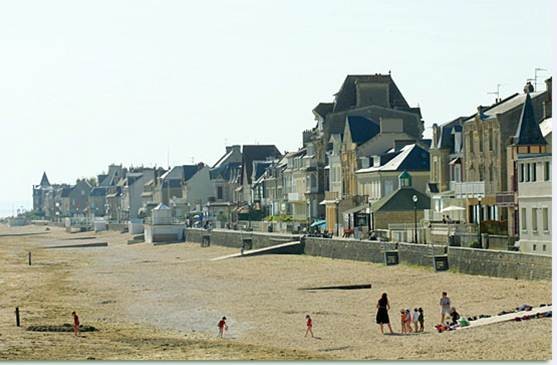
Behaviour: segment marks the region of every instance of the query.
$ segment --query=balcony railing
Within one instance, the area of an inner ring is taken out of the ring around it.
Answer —
[[[515,193],[513,192],[499,192],[497,193],[496,194],[496,205],[500,206],[509,207],[513,207],[515,204]]]
[[[480,196],[485,196],[485,181],[460,182],[456,182],[452,181],[450,183],[450,190],[454,192],[456,197],[459,198],[475,197]]]
[[[295,193],[288,193],[288,202],[295,202],[304,201],[304,195],[297,192],[293,192]]]

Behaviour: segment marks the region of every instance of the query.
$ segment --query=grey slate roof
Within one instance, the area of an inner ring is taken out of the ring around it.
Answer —
[[[429,151],[415,144],[405,146],[400,150],[382,155],[381,166],[374,166],[358,170],[357,173],[373,172],[380,171],[430,171],[430,164]]]
[[[229,180],[232,171],[241,167],[241,163],[239,162],[233,162],[225,164],[224,164],[212,169],[209,171],[210,177],[210,179],[214,179],[221,178],[225,180]]]
[[[107,191],[108,190],[104,187],[93,187],[90,192],[89,195],[92,196],[105,196]]]
[[[50,183],[46,174],[46,172],[43,172],[43,174],[39,185],[42,187],[49,187],[50,185]]]
[[[360,145],[365,142],[374,137],[380,132],[380,128],[378,124],[370,119],[361,116],[357,116],[346,116],[346,122],[349,128],[353,143]]]
[[[525,98],[520,119],[515,136],[514,145],[546,145],[547,143],[541,132],[539,124],[536,120],[530,94],[527,94]]]
[[[462,125],[469,117],[462,116],[444,124],[440,125],[440,133],[437,146],[433,147],[440,149],[449,149],[451,153],[454,153],[454,141],[451,135],[453,130],[458,131],[462,131]]]
[[[372,204],[371,209],[373,212],[382,211],[414,211],[414,203],[412,199],[413,195],[417,195],[418,199],[416,206],[418,210],[430,209],[430,198],[426,195],[418,191],[412,187],[404,187],[399,189],[384,197]]]
[[[326,115],[333,111],[334,105],[334,103],[330,102],[332,103],[319,103],[313,110],[314,114],[316,114],[325,119]]]
[[[63,189],[62,187],[61,195],[59,195],[63,198],[69,197],[71,192],[73,189],[73,187],[64,187]]]
[[[252,180],[253,166],[253,161],[264,161],[270,158],[274,158],[273,159],[282,157],[282,155],[275,145],[244,145],[242,148],[242,165],[241,178],[243,183],[244,170],[247,177],[247,183],[251,184]]]
[[[376,75],[348,75],[343,83],[339,92],[335,94],[336,96],[333,111],[336,112],[346,110],[352,108],[356,105],[356,84],[359,82],[369,82],[381,84],[389,84],[389,97],[392,108],[398,107],[405,108],[409,108],[409,106],[390,75],[374,74]]]

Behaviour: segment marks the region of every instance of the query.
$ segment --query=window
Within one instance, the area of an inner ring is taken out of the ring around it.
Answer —
[[[533,244],[533,251],[536,251],[536,246],[537,248],[536,244]]]
[[[532,208],[532,231],[537,232],[538,230],[537,212],[538,209],[536,208]]]
[[[535,182],[536,180],[536,168],[537,164],[535,163],[533,163],[530,165],[531,169],[531,181]]]
[[[217,199],[223,199],[223,188],[222,186],[218,186],[217,189]]]
[[[489,146],[489,151],[493,151],[493,130],[491,129],[489,129],[489,142],[488,140]]]
[[[544,181],[550,181],[551,177],[551,163],[550,161],[546,161],[544,164]]]
[[[479,140],[479,152],[483,152],[483,134],[481,130],[480,130],[478,134]]]
[[[519,180],[520,182],[524,182],[524,164],[521,163],[520,165],[519,174]]]
[[[530,163],[526,164],[525,169],[526,174],[525,179],[524,181],[529,182],[530,180],[530,164],[528,164]]]
[[[484,181],[484,168],[483,166],[479,166],[479,179],[480,181]]]
[[[546,232],[550,231],[549,230],[549,209],[547,208],[543,208],[542,211],[542,218],[543,230]]]
[[[542,246],[543,248],[542,247],[543,251],[546,251],[546,245],[545,244]]]
[[[521,217],[520,215],[521,221],[521,229],[523,230],[527,230],[527,219],[526,208],[521,208]]]

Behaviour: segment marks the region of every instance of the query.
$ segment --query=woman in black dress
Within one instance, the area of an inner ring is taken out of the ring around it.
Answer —
[[[383,293],[380,300],[378,301],[377,306],[376,323],[380,325],[381,333],[384,334],[384,330],[383,326],[386,324],[389,329],[391,334],[394,334],[389,320],[388,311],[390,308],[389,302],[386,293]]]

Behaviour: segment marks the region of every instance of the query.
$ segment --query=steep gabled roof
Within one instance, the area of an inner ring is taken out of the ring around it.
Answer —
[[[440,125],[440,131],[437,146],[432,146],[439,149],[448,149],[452,152],[454,152],[454,141],[451,137],[453,129],[460,132],[463,122],[470,117],[466,117],[462,116],[444,124]]]
[[[347,116],[346,121],[352,138],[352,142],[359,146],[360,145],[379,134],[380,130],[379,125],[370,119],[360,116]]]
[[[270,158],[274,159],[282,157],[282,155],[275,145],[244,145],[242,149],[242,165],[241,178],[243,183],[244,170],[247,178],[247,183],[251,184],[252,180],[253,166],[253,161],[264,161]]]
[[[361,169],[356,172],[361,173],[381,171],[430,171],[429,152],[425,149],[416,144],[405,145],[399,152],[391,152],[384,155],[387,161],[380,166]],[[393,153],[396,156],[392,157]]]
[[[254,161],[254,174],[253,179],[257,180],[258,179],[265,173],[266,169],[276,162],[277,161]]]
[[[209,173],[210,175],[210,179],[216,179],[220,177],[221,178],[225,180],[229,180],[230,178],[231,172],[240,167],[241,167],[241,162],[231,162],[211,169]]]
[[[333,111],[334,105],[334,103],[322,103],[324,102],[320,103],[313,109],[313,113],[323,118],[325,118],[327,114],[328,114]]]
[[[409,106],[390,75],[374,74],[376,75],[348,75],[342,85],[338,93],[335,94],[335,101],[333,111],[336,112],[346,110],[352,108],[356,105],[356,83],[366,83],[389,84],[389,96],[391,107],[409,108]]]
[[[390,194],[380,199],[371,205],[371,209],[373,212],[382,211],[413,211],[414,209],[413,195],[417,195],[418,199],[416,206],[417,210],[430,209],[430,198],[412,187],[404,187],[396,190]]]
[[[167,180],[176,179],[181,180],[185,182],[192,178],[196,173],[204,167],[204,164],[200,163],[201,164],[175,166],[162,175],[161,178],[163,181]]]
[[[39,185],[42,187],[47,187],[51,186],[51,185],[46,174],[46,172],[43,172],[43,174]]]
[[[547,143],[541,132],[539,124],[535,117],[532,101],[529,93],[527,93],[524,102],[521,115],[515,136],[514,145],[546,145]]]

